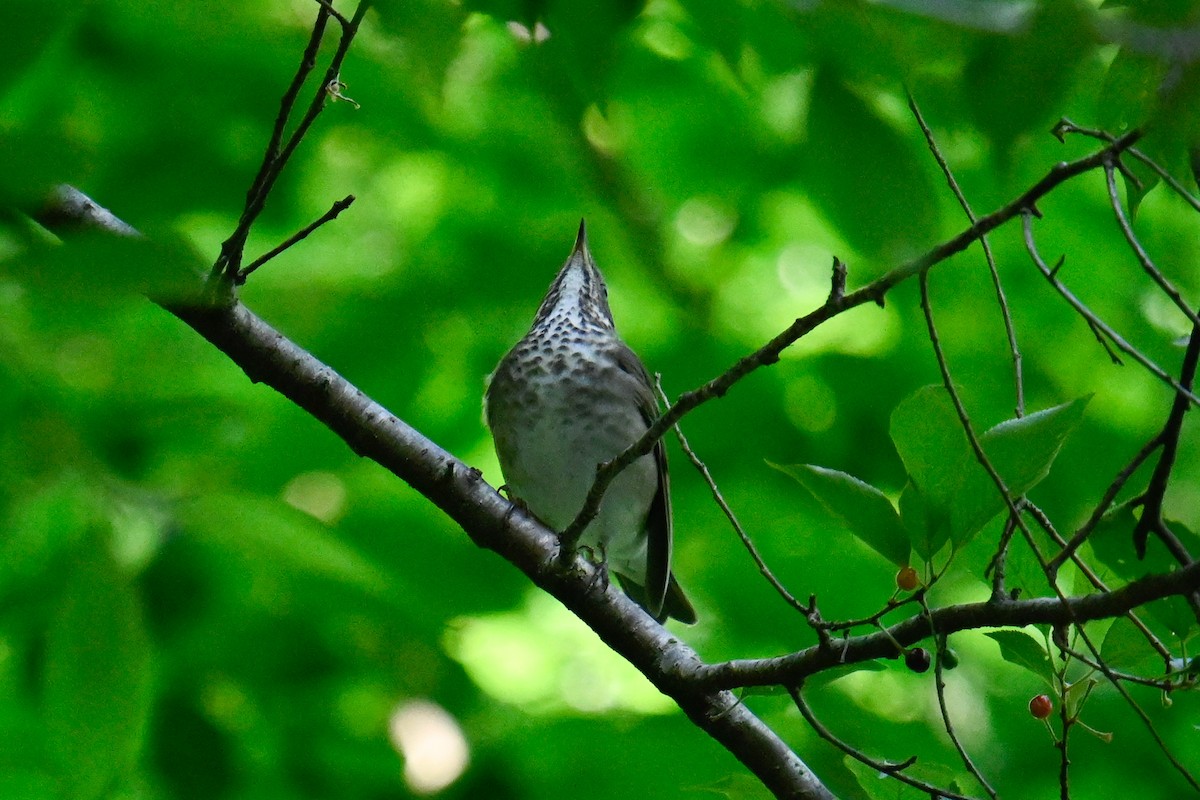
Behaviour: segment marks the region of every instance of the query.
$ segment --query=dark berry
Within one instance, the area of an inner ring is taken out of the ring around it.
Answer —
[[[912,591],[920,585],[920,580],[917,571],[911,566],[906,565],[899,570],[896,576],[896,584],[899,589],[903,591]]]
[[[914,672],[923,673],[927,671],[931,664],[931,657],[929,652],[923,648],[914,648],[909,650],[905,654],[905,663],[908,668]]]

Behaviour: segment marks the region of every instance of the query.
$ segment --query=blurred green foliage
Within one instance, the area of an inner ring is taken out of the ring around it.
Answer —
[[[54,183],[74,183],[149,236],[156,250],[54,244],[14,211],[0,230],[0,798],[403,798],[421,785],[404,727],[448,711],[469,749],[469,764],[444,797],[763,797],[738,764],[505,563],[477,548],[427,503],[237,367],[136,291],[209,264],[230,232],[316,11],[313,1],[263,0],[247,3],[17,0],[0,32],[0,207],[33,208]],[[1048,135],[1060,115],[1116,133],[1150,123],[1145,149],[1183,179],[1197,138],[1196,54],[1156,45],[1197,22],[1195,3],[686,0],[612,3],[386,1],[373,10],[341,73],[350,103],[328,106],[279,184],[249,242],[254,258],[352,192],[352,209],[256,273],[241,294],[252,308],[408,422],[500,482],[479,409],[485,375],[525,328],[584,215],[620,329],[673,394],[711,378],[824,299],[835,253],[857,287],[965,226],[904,100],[910,88],[977,213],[1013,198],[1054,163],[1093,150],[1095,142]],[[892,596],[895,567],[769,462],[838,469],[898,500],[907,476],[888,431],[893,410],[920,387],[939,381],[914,285],[901,285],[883,308],[856,308],[686,420],[687,433],[777,576],[799,597],[815,594],[827,619],[870,615]],[[1065,533],[1085,519],[1108,482],[1165,418],[1170,392],[1133,366],[1113,366],[1084,325],[1036,274],[1012,225],[992,237],[1024,357],[1025,392],[1031,412],[1094,396],[1033,496]],[[813,636],[762,580],[696,477],[675,452],[676,570],[702,615],[682,636],[709,660],[779,654],[812,644]],[[1040,205],[1039,244],[1048,259],[1067,254],[1061,277],[1155,361],[1175,371],[1188,325],[1141,273],[1112,222],[1100,174],[1063,185]],[[983,634],[952,637],[961,665],[947,676],[949,705],[964,744],[1005,797],[1057,795],[1058,750],[1025,706],[1046,685]],[[943,733],[929,675],[889,662],[813,687],[808,697],[827,726],[879,758],[920,757],[914,774],[975,791]],[[932,271],[932,301],[953,374],[979,432],[1015,416],[1012,368],[987,267],[975,248]],[[1116,744],[1075,732],[1071,741],[1073,797],[1178,797],[1186,788],[1127,705],[1103,682],[1088,700],[1083,718]],[[1152,182],[1130,189],[1145,246],[1193,304],[1200,289],[1198,219],[1178,198]],[[843,797],[895,791],[815,737],[783,696],[746,699]],[[1199,770],[1194,697],[1130,689],[1178,758]],[[964,547],[930,599],[936,605],[986,598],[985,567],[1000,530],[995,519]],[[1192,423],[1187,424],[1167,512],[1193,530],[1200,526],[1200,465]],[[1117,583],[1151,569],[1131,558],[1131,514],[1110,519],[1096,546],[1105,577]],[[1196,623],[1164,603],[1146,620],[1176,649]],[[1047,591],[1031,555],[1015,548],[1008,575],[1030,597]],[[1140,663],[1129,625],[1112,625],[1104,641],[1122,665]],[[1063,586],[1088,591],[1069,568]]]

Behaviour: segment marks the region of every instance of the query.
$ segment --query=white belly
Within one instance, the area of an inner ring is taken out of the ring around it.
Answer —
[[[552,380],[543,375],[531,376],[537,387],[525,386],[523,403],[489,407],[489,422],[495,430],[521,431],[520,435],[496,435],[497,450],[507,485],[544,523],[561,532],[579,512],[595,478],[597,465],[618,455],[647,429],[632,396],[625,390],[629,376],[614,368],[608,376],[597,363],[575,363],[568,374]],[[600,550],[614,571],[644,581],[646,562],[645,520],[658,488],[658,469],[653,457],[647,454],[623,471],[607,489],[597,516],[584,532],[579,543]]]

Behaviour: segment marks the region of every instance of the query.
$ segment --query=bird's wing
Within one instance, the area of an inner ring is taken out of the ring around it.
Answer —
[[[653,616],[660,618],[671,575],[670,568],[672,545],[672,517],[666,449],[662,440],[656,442],[652,451],[658,474],[658,486],[646,518],[647,561],[644,585],[647,611]],[[658,415],[659,409],[650,378],[643,364],[633,351],[622,343],[615,356],[620,369],[631,377],[638,408],[648,428]]]

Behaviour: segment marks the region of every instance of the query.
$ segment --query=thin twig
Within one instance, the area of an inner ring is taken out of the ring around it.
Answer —
[[[1064,660],[1061,668],[1055,675],[1058,684],[1059,704],[1059,713],[1061,734],[1056,742],[1056,746],[1060,753],[1059,779],[1060,791],[1060,800],[1070,800],[1070,786],[1069,777],[1070,773],[1069,742],[1074,720],[1071,715],[1067,700],[1068,694],[1065,676],[1067,665]]]
[[[1010,514],[1006,521],[995,553],[992,557],[984,574],[992,573],[992,598],[1001,599],[1006,595],[1006,567],[1008,551],[1016,527],[1015,518]]]
[[[881,773],[926,793],[931,797],[946,798],[950,800],[973,800],[968,796],[959,794],[946,788],[935,786],[907,776],[902,772],[916,762],[916,758],[912,757],[902,762],[892,763],[873,759],[842,740],[821,723],[803,697],[800,689],[789,685],[787,689],[801,715],[817,735],[847,755]]]
[[[673,429],[681,448],[693,466],[700,474],[709,488],[715,501],[731,525],[763,576],[783,599],[796,610],[807,616],[810,609],[803,604],[776,578],[723,496],[706,464],[698,457],[678,424]],[[669,404],[669,400],[662,387],[661,376],[656,375],[656,389],[664,404]],[[818,632],[828,637],[823,628],[817,628]]]
[[[287,239],[279,245],[266,253],[239,271],[235,283],[244,284],[248,276],[261,266],[308,236],[319,227],[335,219],[355,201],[354,195],[349,195],[341,200],[335,201],[329,210],[319,218]]]
[[[906,605],[916,603],[919,595],[929,587],[919,587],[912,595],[897,601],[894,596],[888,600],[885,606],[869,616],[847,620],[823,623],[826,629],[833,632],[847,632],[856,628],[867,626],[880,628],[882,618],[892,612]]]
[[[1122,233],[1142,268],[1161,290],[1195,327],[1200,326],[1200,318],[1183,298],[1181,293],[1156,266],[1138,239],[1124,212],[1115,179],[1113,166],[1109,163],[1104,169],[1110,204]]]
[[[329,8],[323,5],[318,13],[295,74],[290,84],[281,97],[279,109],[258,170],[247,191],[245,203],[239,224],[233,233],[222,245],[220,254],[212,269],[210,280],[218,277],[228,270],[232,272],[239,268],[241,255],[249,225],[253,222],[252,209],[260,200],[261,189],[269,174],[276,164],[286,128],[300,91],[316,64],[316,59],[329,17]]]
[[[935,683],[935,690],[940,713],[945,730],[964,765],[988,795],[995,800],[999,796],[978,768],[960,740],[951,719],[946,701],[943,658],[945,650],[945,637],[940,637],[932,624],[932,617],[926,598],[923,594],[920,601],[923,610],[931,621],[931,631],[936,645],[934,649]]]
[[[330,0],[315,0],[321,7],[325,9],[341,24],[343,28],[350,27],[351,23],[348,19],[334,8]]]
[[[1169,692],[1179,688],[1170,678],[1150,678],[1114,670],[1109,668],[1115,678],[1125,682],[1157,689],[1162,691]],[[1095,660],[1083,653],[1071,648],[1063,648],[1065,652],[1089,668],[1102,673],[1104,668]]]
[[[830,295],[820,307],[793,322],[790,326],[757,350],[745,356],[722,374],[696,389],[681,395],[648,429],[642,436],[615,458],[601,465],[582,507],[571,524],[562,533],[562,540],[569,545],[573,544],[598,511],[601,499],[614,478],[637,459],[650,452],[656,442],[685,415],[706,402],[722,396],[738,382],[761,367],[777,362],[782,351],[824,323],[847,310],[868,303],[882,304],[890,289],[960,252],[977,239],[1036,206],[1037,201],[1064,182],[1101,166],[1140,138],[1140,131],[1131,131],[1100,151],[1071,162],[1061,162],[1051,167],[1044,176],[1018,197],[994,211],[979,218],[964,230],[918,257],[895,268],[866,286],[847,294],[838,291],[836,270]]]
[[[1139,558],[1144,558],[1148,534],[1152,530],[1161,533],[1166,527],[1163,517],[1162,507],[1177,453],[1185,415],[1189,407],[1184,397],[1177,395],[1173,401],[1167,420],[1157,439],[1162,445],[1162,450],[1145,492],[1142,496],[1143,513],[1134,530],[1134,545]],[[1188,389],[1192,388],[1200,355],[1200,326],[1194,325],[1189,338],[1180,372],[1179,384]],[[1181,546],[1174,551],[1183,550]]]
[[[965,435],[977,461],[987,473],[1000,495],[1016,525],[1028,539],[1031,535],[1021,516],[1017,504],[1019,500],[1013,498],[1004,481],[984,451],[978,437],[975,433],[966,409],[955,387],[935,323],[928,288],[928,272],[923,272],[919,277],[919,284],[922,310],[926,321],[927,332],[943,382]]]
[[[988,237],[984,234],[979,239],[989,271],[1001,313],[1013,369],[1016,400],[1015,411],[1017,417],[1024,416],[1025,408],[1022,357],[1009,307]],[[976,221],[976,217],[965,195],[940,149],[911,92],[906,92],[909,106],[925,138],[927,145],[964,213],[973,225]]]
[[[297,72],[281,101],[279,112],[259,170],[247,193],[246,204],[234,232],[222,243],[221,252],[212,269],[212,279],[222,276],[235,283],[241,267],[241,260],[250,230],[265,206],[266,201],[278,178],[310,128],[325,106],[329,95],[327,88],[331,81],[337,81],[343,61],[372,0],[360,0],[352,17],[343,25],[340,38],[325,73],[300,121],[284,143],[284,134],[300,91],[313,69],[323,32],[331,15],[331,7],[326,3],[319,4],[317,19]]]
[[[1125,152],[1148,167],[1161,179],[1179,196],[1195,210],[1200,212],[1200,200],[1192,194],[1172,175],[1164,168],[1138,148],[1134,147],[1127,147]],[[1054,128],[1054,133],[1063,142],[1065,133],[1076,133],[1105,142],[1112,143],[1117,138],[1105,131],[1087,128],[1076,125],[1064,117]]]
[[[1200,399],[1189,390],[1176,381],[1173,377],[1130,344],[1097,316],[1057,279],[1056,272],[1047,265],[1038,252],[1032,236],[1031,214],[1026,213],[1023,220],[1026,247],[1035,265],[1058,292],[1095,330],[1099,330],[1123,352],[1130,356],[1161,381],[1169,386],[1194,405],[1200,405]]]

